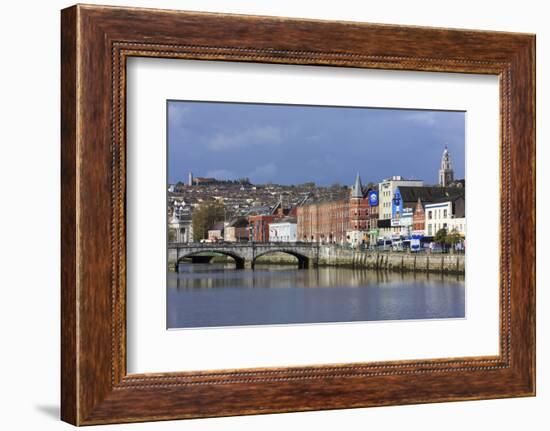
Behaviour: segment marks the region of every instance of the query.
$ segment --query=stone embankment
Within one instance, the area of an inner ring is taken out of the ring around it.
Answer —
[[[359,251],[342,248],[326,247],[320,247],[317,266],[344,266],[378,270],[397,271],[408,271],[461,274],[465,273],[465,254],[456,254],[397,252],[383,252]],[[295,258],[283,253],[277,253],[258,258],[257,263],[287,264],[295,262]]]

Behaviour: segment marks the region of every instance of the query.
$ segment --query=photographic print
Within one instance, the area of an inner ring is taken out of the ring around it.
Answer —
[[[535,35],[500,31],[465,30],[354,22],[84,5],[75,5],[61,11],[61,176],[61,419],[77,426],[274,413],[534,396],[536,387],[536,314]]]
[[[191,328],[459,318],[465,318],[465,255],[467,251],[465,185],[465,112],[378,108],[168,100],[167,105],[167,329]]]

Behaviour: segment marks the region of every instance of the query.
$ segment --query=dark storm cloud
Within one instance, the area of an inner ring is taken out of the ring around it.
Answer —
[[[313,181],[320,185],[329,185],[335,183],[350,184],[359,171],[364,183],[375,182],[393,175],[422,179],[428,183],[436,183],[441,155],[445,145],[449,147],[456,178],[464,178],[465,128],[465,116],[464,112],[358,108],[320,107],[280,105],[188,102],[170,101],[168,105],[168,158],[169,182],[185,181],[190,170],[197,176],[211,176],[221,179],[250,178],[253,183],[273,182],[283,184],[295,184]]]

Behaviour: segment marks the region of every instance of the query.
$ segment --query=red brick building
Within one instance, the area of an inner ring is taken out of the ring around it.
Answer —
[[[297,240],[305,242],[338,243],[342,244],[350,241],[350,235],[360,233],[367,232],[371,223],[377,223],[377,210],[375,218],[371,220],[369,215],[371,211],[367,197],[363,192],[360,178],[358,174],[355,183],[350,191],[349,198],[336,200],[315,201],[297,208]]]
[[[297,207],[285,207],[284,208],[282,198],[275,206],[269,209],[269,213],[249,215],[248,220],[250,234],[249,239],[255,242],[269,242],[269,224],[277,222],[288,216],[292,217],[296,217],[297,211]]]
[[[363,193],[362,186],[359,174],[357,174],[355,183],[351,190],[349,208],[349,225],[348,227],[350,231],[363,231],[367,230],[369,206],[367,197]]]
[[[249,240],[256,242],[269,242],[269,224],[274,222],[280,217],[276,215],[271,214],[269,215],[252,215],[248,216],[249,227],[250,231],[250,235]]]
[[[342,200],[320,201],[298,207],[297,212],[297,240],[304,242],[318,242],[341,243],[345,242],[349,224],[350,204],[349,200],[346,199]]]
[[[416,206],[414,210],[413,217],[412,231],[415,232],[415,231],[424,233],[425,225],[425,214],[424,205],[419,197]]]

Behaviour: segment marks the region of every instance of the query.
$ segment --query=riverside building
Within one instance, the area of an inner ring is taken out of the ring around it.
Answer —
[[[357,245],[369,242],[370,217],[368,194],[363,189],[360,175],[357,174],[354,184],[345,195],[338,199],[312,200],[306,202],[297,208],[297,235],[298,241],[309,242],[345,244]]]

